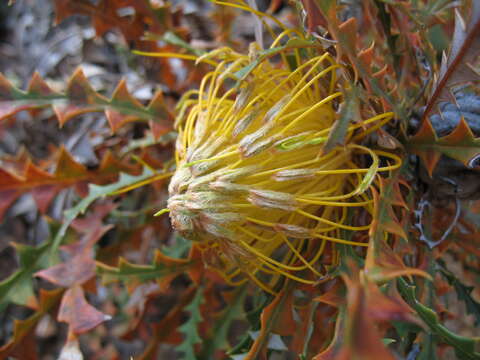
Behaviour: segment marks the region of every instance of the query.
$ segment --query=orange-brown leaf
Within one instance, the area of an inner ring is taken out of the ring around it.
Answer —
[[[81,286],[76,285],[66,291],[62,299],[57,318],[58,321],[65,322],[69,325],[69,331],[75,334],[80,334],[89,331],[103,322],[109,320],[110,316],[104,314],[96,309],[86,301],[84,292]]]

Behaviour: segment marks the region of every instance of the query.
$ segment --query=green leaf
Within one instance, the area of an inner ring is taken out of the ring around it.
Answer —
[[[430,329],[430,334],[442,339],[446,343],[453,347],[458,358],[464,360],[480,360],[480,353],[476,352],[475,349],[478,344],[480,339],[476,338],[469,338],[457,335],[441,324],[436,313],[430,308],[422,304],[416,299],[415,290],[415,286],[408,284],[404,279],[399,278],[397,283],[401,293],[409,305],[416,311],[419,316]]]
[[[384,338],[383,337],[382,342],[385,346],[387,346],[396,342],[397,342],[397,340],[390,338]]]
[[[51,245],[51,241],[48,241],[37,247],[35,247],[19,244],[13,244],[16,248],[19,259],[20,265],[19,269],[9,277],[0,282],[0,313],[4,310],[9,303],[33,307],[36,307],[37,302],[33,287],[33,275],[36,271],[45,267],[46,261],[46,255],[48,250]]]
[[[177,234],[175,237],[175,243],[169,246],[163,246],[162,248],[162,252],[169,257],[179,259],[184,257],[185,255],[190,249],[192,245],[192,242],[185,239]]]
[[[146,282],[152,280],[159,280],[168,277],[173,277],[186,271],[196,262],[189,260],[181,260],[168,257],[157,250],[155,254],[155,258],[152,264],[148,265],[140,265],[130,263],[123,258],[120,258],[118,267],[109,266],[101,263],[97,263],[97,272],[102,278],[102,282],[105,284],[117,281],[121,281],[125,283],[140,282]]]
[[[188,360],[197,360],[195,353],[195,345],[201,342],[202,340],[199,335],[197,329],[199,324],[203,319],[200,311],[200,307],[204,300],[203,292],[203,288],[199,287],[191,303],[187,306],[185,308],[186,311],[190,312],[190,316],[188,320],[183,325],[179,327],[180,332],[184,334],[184,339],[182,343],[178,346],[176,350],[184,353],[183,359]]]
[[[207,53],[203,50],[194,48],[188,43],[181,38],[173,32],[171,31],[167,31],[162,35],[162,40],[170,44],[178,46],[187,50],[198,56],[201,56]]]
[[[436,345],[437,347],[435,336],[431,334],[423,334],[422,339],[422,346],[421,351],[417,358],[419,360],[435,360],[437,359],[436,352]]]
[[[273,56],[278,54],[288,49],[301,48],[313,47],[318,46],[314,40],[310,40],[297,38],[289,39],[286,44],[281,46],[259,51],[256,55],[256,58],[243,68],[235,73],[234,77],[240,80],[244,79],[262,62],[266,59]]]
[[[351,87],[348,91],[344,91],[345,97],[345,101],[342,105],[340,116],[336,121],[333,126],[330,132],[326,143],[322,149],[324,153],[328,153],[331,150],[338,145],[343,145],[347,132],[350,122],[355,119],[360,119],[359,102],[358,103],[359,95],[358,89],[354,85],[350,85]]]
[[[127,145],[122,150],[119,155],[122,157],[134,150],[139,149],[144,149],[150,146],[159,144],[163,146],[173,142],[178,137],[178,133],[174,131],[170,131],[161,136],[157,139],[152,133],[148,133],[145,137],[138,139],[130,139]]]

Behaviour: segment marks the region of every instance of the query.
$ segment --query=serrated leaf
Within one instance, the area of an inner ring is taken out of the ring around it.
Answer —
[[[128,42],[133,41],[137,43],[143,43],[141,39],[145,31],[160,34],[167,28],[172,27],[173,19],[168,5],[163,5],[156,8],[157,12],[162,14],[162,22],[159,16],[152,9],[147,2],[136,1],[101,0],[93,3],[91,2],[66,0],[54,0],[57,24],[70,16],[78,14],[90,16],[97,34],[99,36],[112,29],[118,29],[124,36]],[[124,16],[121,10],[126,7],[130,7],[134,10],[131,16]]]
[[[472,168],[480,153],[480,138],[475,138],[470,128],[463,117],[462,117],[457,127],[449,134],[443,137],[438,138],[432,125],[428,119],[424,121],[419,131],[412,137],[408,141],[406,145],[408,150],[418,155],[422,160],[430,176],[431,176],[442,154],[448,156],[461,162],[468,167]]]
[[[195,345],[202,342],[202,338],[198,335],[198,325],[202,322],[203,318],[200,311],[200,306],[204,301],[203,288],[201,287],[197,289],[194,297],[189,305],[185,307],[185,310],[189,312],[190,316],[188,320],[178,328],[184,336],[183,342],[175,349],[183,353],[183,359],[188,360],[197,360],[195,349]]]
[[[393,98],[383,87],[377,75],[373,73],[372,61],[371,60],[373,49],[372,45],[364,49],[361,40],[362,34],[359,32],[358,21],[354,16],[350,17],[341,24],[338,17],[339,11],[335,2],[315,0],[319,8],[327,20],[328,29],[333,38],[337,42],[336,50],[338,54],[336,58],[342,58],[342,55],[346,55],[352,66],[355,73],[355,83],[360,77],[364,83],[368,92],[373,93],[380,97],[382,101],[395,109],[398,117],[404,112],[398,107]]]
[[[81,164],[74,160],[72,156],[63,146],[51,155],[53,164],[46,162],[46,165],[38,166],[32,163],[31,159],[27,155],[16,158],[4,158],[3,160],[9,163],[11,170],[5,168],[0,170],[0,194],[3,198],[0,202],[0,215],[2,215],[15,200],[24,193],[31,192],[38,208],[41,212],[45,212],[48,208],[51,202],[61,189],[87,182],[101,182],[110,181],[122,171],[134,172],[138,167],[123,163],[114,157],[111,153],[107,151],[102,159],[100,166],[95,170],[88,170]],[[53,166],[54,171],[46,171]]]
[[[37,272],[35,276],[42,278],[58,286],[67,288],[85,283],[95,275],[96,264],[94,260],[94,255],[93,246],[101,239],[104,234],[112,228],[112,225],[104,226],[98,224],[89,230],[83,238],[77,242],[64,247],[64,252],[71,255],[66,261],[43,270]]]
[[[407,238],[404,230],[397,218],[393,209],[393,206],[403,202],[398,185],[398,173],[389,179],[379,178],[380,186],[380,193],[374,190],[375,214],[373,218],[372,225],[369,232],[371,246],[377,247],[372,251],[375,257],[380,246],[380,243],[384,241],[383,233],[391,233],[403,238]]]
[[[409,304],[413,308],[428,327],[432,333],[440,338],[446,343],[454,348],[456,354],[459,359],[472,360],[476,360],[480,359],[480,353],[476,352],[475,350],[479,342],[479,338],[470,338],[461,336],[454,333],[441,324],[435,311],[419,302],[416,297],[415,290],[415,286],[408,284],[404,279],[399,278],[397,282],[400,292]]]
[[[161,249],[162,253],[169,257],[177,259],[181,259],[184,255],[186,253],[189,251],[192,245],[192,242],[185,239],[177,234],[175,238],[175,242],[171,245],[169,246],[165,246]]]
[[[38,74],[34,75],[27,90],[23,91],[13,86],[4,76],[0,74],[0,120],[8,118],[21,111],[47,107],[53,107],[60,125],[77,116],[85,113],[105,111],[113,133],[127,122],[138,121],[151,121],[162,126],[166,133],[170,129],[173,123],[173,117],[166,106],[160,93],[156,94],[148,106],[144,106],[129,93],[124,80],[119,83],[110,99],[96,92],[90,85],[81,68],[74,72],[69,81],[66,92],[62,94],[54,92],[48,87]],[[157,129],[155,135],[162,134]]]
[[[69,330],[75,334],[85,333],[103,322],[111,319],[111,317],[97,310],[87,302],[83,289],[80,285],[75,285],[68,289],[63,296],[58,313],[57,320],[62,322],[66,322],[69,326]]]
[[[117,281],[121,281],[128,284],[133,283],[144,282],[154,280],[162,281],[170,279],[182,273],[187,272],[197,261],[171,258],[164,255],[158,250],[156,250],[154,260],[151,265],[139,265],[130,263],[123,258],[119,259],[118,267],[112,267],[101,263],[97,263],[97,272],[102,278],[103,283],[105,284]]]
[[[445,278],[449,284],[453,286],[457,294],[457,298],[465,303],[466,309],[468,314],[473,314],[475,317],[475,326],[478,326],[480,323],[480,303],[475,300],[471,295],[471,294],[475,287],[465,285],[452,273],[446,269],[444,263],[442,267],[441,273]]]

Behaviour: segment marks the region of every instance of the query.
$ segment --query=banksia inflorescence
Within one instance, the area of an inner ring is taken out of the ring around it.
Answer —
[[[254,45],[249,56],[239,54],[229,49],[218,50],[208,55],[209,62],[218,61],[214,70],[205,76],[199,89],[186,94],[181,101],[176,125],[179,133],[176,152],[177,169],[170,183],[168,207],[173,227],[186,238],[197,242],[204,251],[206,262],[220,271],[229,282],[236,283],[251,279],[267,291],[273,291],[284,277],[308,284],[316,283],[336,261],[335,244],[367,246],[367,235],[374,206],[372,190],[378,173],[389,171],[401,165],[398,157],[383,151],[373,150],[360,144],[366,135],[392,119],[393,113],[386,113],[367,119],[353,119],[349,122],[344,145],[335,147],[327,152],[322,149],[338,117],[338,110],[343,101],[339,78],[340,67],[328,53],[318,54],[314,48],[281,47],[277,45],[288,32],[284,32],[271,46],[281,50],[275,52],[281,60],[274,62],[272,57],[260,58]],[[368,166],[357,166],[360,158]]]

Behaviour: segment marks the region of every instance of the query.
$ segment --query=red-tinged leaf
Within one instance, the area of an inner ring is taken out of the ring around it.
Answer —
[[[89,83],[82,69],[81,68],[77,68],[72,75],[68,81],[66,92],[67,97],[72,100],[80,103],[90,105],[94,105],[98,103],[103,101],[107,101],[107,98],[95,92]]]
[[[109,320],[111,317],[97,310],[86,301],[82,286],[76,285],[66,291],[62,299],[57,318],[58,321],[65,322],[69,325],[69,331],[75,334],[79,334],[87,332],[105,321]]]
[[[464,118],[462,117],[458,125],[451,133],[444,137],[440,138],[438,142],[441,148],[442,153],[450,157],[460,161],[466,166],[472,168],[480,153],[480,138],[475,138],[470,128]]]
[[[8,360],[12,359],[33,360],[38,360],[39,356],[37,348],[37,340],[34,334],[29,333],[25,336],[23,336],[19,342],[15,344],[15,346],[9,351],[5,352],[9,355],[5,358],[1,357],[3,359],[8,359]],[[2,351],[0,349],[0,356],[2,355]]]
[[[188,259],[193,262],[194,262],[198,265],[192,267],[188,270],[188,274],[194,283],[198,285],[203,277],[205,272],[205,268],[202,262],[202,252],[199,247],[193,244],[190,249]],[[218,273],[214,271],[211,272],[215,275],[218,275]]]
[[[344,305],[345,301],[345,293],[344,288],[342,284],[337,281],[330,289],[323,294],[314,298],[313,301],[319,302],[338,308]]]
[[[81,13],[80,11],[84,5],[83,2],[77,1],[79,2],[73,2],[66,0],[54,0],[55,6],[55,23],[58,24],[62,21],[70,16],[74,15],[76,12]],[[74,7],[75,4],[77,8]]]
[[[369,233],[370,238],[365,265],[365,274],[371,280],[377,282],[384,282],[400,276],[409,276],[416,275],[431,278],[427,273],[418,268],[412,268],[405,266],[399,255],[392,250],[385,240],[385,234],[392,234],[397,238],[407,239],[405,232],[402,225],[398,220],[393,208],[395,205],[404,207],[403,211],[408,210],[401,194],[400,186],[400,182],[398,173],[393,175],[390,179],[379,178],[380,184],[380,195],[374,188],[373,193],[375,208],[374,218]]]
[[[53,179],[54,177],[53,175],[39,167],[34,165],[30,159],[28,159],[25,168],[23,176],[26,179],[35,179],[36,182],[40,184],[43,183],[47,183]]]
[[[59,179],[78,178],[85,177],[88,173],[87,169],[81,164],[75,161],[65,148],[62,146],[59,153],[57,162],[55,170],[55,177]]]
[[[21,157],[13,159],[6,159],[6,162],[11,170],[0,169],[0,194],[4,194],[0,200],[0,215],[2,216],[15,199],[24,193],[31,192],[35,200],[40,211],[45,213],[51,201],[59,191],[67,187],[79,185],[85,182],[93,182],[100,183],[114,180],[119,173],[125,171],[130,173],[135,172],[138,168],[127,163],[123,163],[112,156],[110,152],[107,152],[101,162],[100,167],[96,170],[91,171],[86,169],[83,165],[75,161],[71,155],[62,146],[55,155],[51,156],[56,160],[52,165],[50,161],[45,162],[44,167],[49,168],[54,167],[55,171],[52,173],[45,170],[42,167],[34,165],[28,157]]]
[[[58,193],[60,189],[59,189],[52,185],[45,185],[37,187],[32,190],[32,196],[39,210],[43,214],[45,214],[51,202]]]
[[[96,243],[100,240],[103,235],[113,227],[112,225],[103,226],[101,222],[102,216],[93,221],[80,221],[80,224],[88,227],[81,230],[84,234],[81,240],[71,244],[66,245],[60,248],[68,255],[68,260],[43,270],[37,272],[35,276],[40,277],[58,286],[67,288],[76,285],[83,285],[95,276],[96,265],[93,248]],[[99,215],[106,209],[111,209],[115,207],[111,202],[108,206],[101,207],[89,217],[93,218]],[[76,223],[78,228],[79,222]]]
[[[150,360],[158,358],[157,354],[158,348],[162,343],[177,345],[182,341],[182,335],[178,330],[184,318],[184,310],[186,305],[191,302],[195,294],[195,287],[191,287],[183,292],[177,303],[168,313],[163,319],[153,325],[153,336],[150,337],[147,345],[143,353],[138,356],[138,360]],[[129,334],[137,338],[138,328]],[[141,322],[137,325],[140,325],[144,322]]]
[[[359,61],[361,61],[364,66],[367,67],[369,63],[370,64],[373,63],[374,55],[374,51],[375,45],[373,42],[369,47],[361,50],[358,54]]]
[[[58,303],[63,292],[63,289],[59,289],[48,291],[40,289],[39,302],[38,310],[31,316],[24,320],[15,320],[13,334],[9,341],[4,344],[0,349],[0,358],[4,359],[10,356],[17,356],[17,358],[22,360],[37,359],[37,354],[35,350],[36,344],[31,341],[36,338],[33,333],[37,324],[43,316],[51,311]]]
[[[234,321],[237,319],[243,319],[245,315],[243,309],[244,302],[247,295],[247,284],[236,288],[232,291],[223,294],[226,304],[220,312],[218,310],[212,311],[214,309],[208,307],[209,299],[206,299],[205,303],[202,309],[202,314],[206,314],[205,316],[206,320],[204,325],[208,326],[207,330],[203,331],[202,334],[208,334],[202,345],[202,351],[200,357],[207,359],[219,358],[221,356],[225,357],[225,351],[228,346],[228,342],[229,334],[234,327]],[[210,295],[209,298],[214,298],[217,292],[213,291],[214,285],[211,290],[204,291],[205,296]]]
[[[124,106],[129,107],[141,107],[142,105],[141,103],[132,96],[128,90],[127,85],[125,79],[122,79],[113,92],[111,100],[119,104],[124,104]]]
[[[167,122],[162,121],[158,121],[150,120],[149,124],[153,135],[155,139],[159,139],[161,136],[165,134],[171,130],[171,126],[166,123]]]
[[[375,324],[375,318],[371,317],[375,314],[375,306],[381,308],[382,302],[386,301],[384,296],[379,292],[376,294],[377,298],[369,302],[368,296],[370,295],[368,285],[364,286],[359,282],[358,269],[352,268],[354,274],[353,278],[344,275],[343,278],[347,286],[347,307],[345,315],[345,326],[343,336],[336,335],[333,344],[324,352],[316,356],[313,360],[327,360],[331,359],[340,360],[395,360],[393,356],[385,347],[381,341],[382,337]],[[341,327],[336,331],[341,332]],[[391,306],[391,301],[387,304]]]
[[[462,117],[456,128],[449,134],[441,138],[438,138],[429,120],[424,121],[419,131],[412,137],[408,140],[407,147],[410,151],[418,155],[423,161],[430,176],[432,176],[434,169],[442,154],[448,156],[461,162],[468,167],[473,167],[480,154],[480,138],[475,138],[470,128],[464,118]]]
[[[9,100],[13,99],[13,95],[16,91],[15,87],[5,78],[5,76],[0,73],[0,100]]]
[[[375,252],[373,246],[368,249],[366,262],[365,265],[365,273],[369,280],[379,283],[383,283],[386,281],[402,276],[421,276],[428,279],[431,279],[430,275],[426,272],[418,268],[408,267],[405,265],[400,256],[393,251],[385,242],[379,242],[377,252]],[[377,254],[374,256],[374,252]]]
[[[98,172],[108,174],[106,173],[113,174],[118,173],[119,170],[123,172],[132,173],[138,173],[139,169],[138,166],[133,165],[123,162],[114,156],[111,151],[106,151],[101,160]]]
[[[75,256],[70,260],[38,272],[34,276],[40,277],[58,286],[67,288],[76,285],[80,285],[92,278],[95,274],[96,263],[88,254],[82,254]]]
[[[454,86],[464,83],[480,80],[479,73],[473,70],[473,63],[480,53],[480,2],[476,1],[472,1],[467,4],[465,11],[468,17],[466,22],[457,10],[455,12],[455,28],[448,57],[444,57],[441,66],[439,76],[423,114],[423,121],[424,123],[437,104],[450,98],[450,89]]]
[[[13,190],[21,184],[24,180],[22,177],[10,172],[3,169],[0,169],[0,191],[2,190],[6,190],[12,188],[12,191]]]
[[[388,294],[383,294],[377,285],[371,282],[367,282],[365,285],[365,290],[367,293],[367,311],[370,317],[376,321],[391,324],[392,321],[400,321],[412,323],[421,326],[422,324],[420,320],[414,315],[415,313],[413,309],[404,301],[398,292],[396,286],[391,286],[389,289]]]
[[[61,126],[71,119],[82,114],[93,112],[106,112],[112,131],[116,130],[126,123],[133,121],[152,121],[170,129],[172,125],[172,117],[161,95],[157,94],[148,106],[144,106],[129,93],[126,87],[125,81],[121,81],[114,93],[110,99],[96,92],[89,83],[82,70],[78,68],[70,78],[65,94],[52,92],[43,79],[37,74],[33,76],[27,91],[22,91],[16,88],[0,74],[0,120],[6,119],[23,110],[31,110],[48,107],[52,107]]]
[[[348,305],[345,319],[337,319],[337,325],[334,339],[328,348],[313,358],[313,360],[395,360],[395,357],[386,349],[381,340],[381,336],[375,325],[370,313],[366,311],[365,296],[365,290],[360,287],[356,288],[349,288]]]
[[[107,109],[105,112],[106,117],[112,132],[114,133],[123,126],[128,123],[131,122],[138,120],[138,117],[131,115],[126,115],[112,109]]]
[[[351,360],[349,359],[339,357],[340,353],[342,350],[342,346],[344,342],[345,324],[345,316],[344,311],[337,316],[334,336],[332,340],[326,349],[322,351],[314,357],[313,356],[312,360]]]
[[[260,319],[261,321],[261,327],[259,335],[255,340],[244,360],[255,360],[261,358],[265,353],[267,345],[271,335],[277,330],[284,334],[286,333],[290,335],[295,332],[296,324],[293,320],[292,313],[292,306],[291,298],[293,295],[292,286],[289,282],[285,287],[268,306],[263,309]]]
[[[5,191],[0,191],[0,222],[2,221],[3,217],[8,209],[21,194],[18,192],[14,190],[3,190]],[[1,176],[1,170],[0,172],[0,178]]]
[[[154,116],[156,120],[161,119],[169,120],[173,121],[174,120],[174,116],[173,115],[169,110],[165,102],[165,100],[163,94],[161,90],[158,90],[154,95],[152,99],[148,105],[147,109],[151,111],[151,112],[156,115]]]
[[[19,105],[15,102],[11,101],[1,101],[0,99],[0,120],[8,118],[16,114],[21,111],[26,110],[32,110],[30,109],[36,108],[36,106],[28,105]]]
[[[111,101],[115,103],[118,108],[124,107],[125,108],[134,108],[143,107],[129,92],[127,88],[125,79],[120,81],[120,82],[114,91]],[[112,132],[114,132],[128,122],[137,121],[139,117],[133,114],[125,113],[112,109],[109,109],[105,112],[110,125]]]
[[[387,180],[380,178],[381,189],[380,194],[374,189],[372,190],[374,197],[374,202],[376,206],[376,210],[373,219],[372,224],[369,230],[369,235],[372,240],[371,242],[371,246],[375,246],[382,241],[384,241],[384,233],[390,233],[406,240],[407,236],[403,227],[398,220],[396,215],[393,209],[393,205],[391,201],[394,197],[393,192],[392,180]]]
[[[147,31],[160,34],[165,27],[171,26],[171,21],[167,6],[157,6],[156,10],[162,13],[163,23],[159,23],[159,16],[155,14],[148,3],[133,1],[102,0],[95,3],[96,4],[86,2],[63,0],[55,0],[56,11],[57,15],[57,22],[75,14],[81,14],[91,16],[98,36],[100,36],[106,32],[115,28],[121,30],[127,41],[138,41],[145,31]],[[121,16],[118,10],[126,7],[132,7],[135,11],[131,17]]]
[[[47,96],[56,94],[48,85],[43,79],[38,72],[35,72],[32,77],[29,83],[27,92],[29,93]]]
[[[381,85],[377,79],[373,77],[372,70],[375,63],[368,60],[373,58],[372,50],[376,49],[372,46],[372,41],[369,42],[369,48],[365,49],[365,44],[363,44],[363,40],[368,37],[363,36],[364,30],[361,34],[358,30],[358,24],[359,20],[352,16],[342,23],[340,23],[338,16],[340,12],[334,1],[326,1],[316,0],[319,9],[327,20],[328,30],[337,44],[336,49],[338,61],[343,63],[346,59],[351,64],[355,75],[354,77],[355,83],[361,78],[369,94],[374,94],[380,97],[386,108],[390,108],[395,106],[395,102],[390,93],[384,88]]]
[[[434,170],[441,156],[440,152],[435,150],[432,145],[437,143],[438,139],[435,131],[430,121],[424,121],[421,126],[418,132],[412,137],[409,140],[407,147],[410,151],[419,156],[426,168],[430,176],[432,176]]]
[[[318,26],[325,28],[327,27],[327,21],[322,14],[318,7],[316,1],[312,0],[301,0],[304,8],[307,14],[307,29],[310,33],[318,31]]]
[[[96,106],[90,106],[76,105],[73,104],[69,105],[53,105],[53,109],[58,120],[60,126],[62,126],[69,120],[77,116],[88,113],[101,111],[101,108]]]
[[[103,226],[103,219],[113,211],[119,205],[111,201],[106,201],[101,203],[96,204],[91,210],[88,215],[82,218],[77,218],[73,221],[71,225],[77,232],[85,234],[87,241],[83,240],[81,242],[82,244],[86,243],[91,244],[88,246],[93,246],[106,232],[112,228],[113,225]]]

